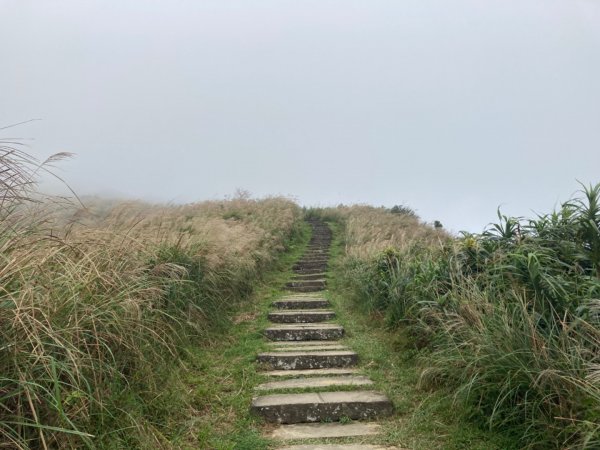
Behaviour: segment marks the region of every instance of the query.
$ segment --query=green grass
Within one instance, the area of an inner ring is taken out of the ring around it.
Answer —
[[[399,340],[398,348],[383,352],[381,360],[389,353],[390,361],[405,352],[407,358],[418,349],[416,363],[423,366],[418,375],[419,384],[431,390],[434,403],[470,419],[467,423],[511,434],[522,449],[577,449],[600,448],[600,319],[600,184],[583,188],[579,194],[552,213],[529,219],[506,216],[498,212],[499,222],[491,225],[482,233],[453,238],[449,236],[405,233],[407,223],[382,210],[372,211],[349,210],[338,216],[328,213],[339,226],[346,240],[335,279],[345,284],[340,289],[362,317],[367,317],[375,328],[388,327],[392,330],[386,340]],[[413,222],[410,226],[425,229],[426,225]],[[376,344],[368,343],[364,349],[368,351]],[[392,379],[402,379],[404,374],[399,373]]]
[[[262,331],[267,325],[267,314],[270,303],[282,294],[282,287],[291,274],[291,266],[302,254],[309,238],[310,233],[307,223],[303,231],[257,288],[251,298],[236,308],[226,326],[208,336],[203,345],[189,348],[186,360],[186,369],[181,373],[194,409],[190,411],[187,423],[180,425],[181,430],[173,441],[173,445],[183,448],[207,448],[219,450],[250,450],[267,448],[270,444],[262,435],[262,421],[250,414],[249,409],[255,386],[264,381],[264,376],[260,375],[255,360],[257,354],[268,349]]]
[[[279,444],[264,437],[270,426],[250,414],[249,409],[255,386],[268,380],[259,371],[255,358],[258,353],[269,349],[261,332],[268,325],[267,316],[271,302],[282,295],[281,287],[291,275],[291,266],[302,253],[309,236],[307,227],[294,246],[281,258],[275,270],[269,273],[249,300],[235,308],[228,326],[219,328],[206,337],[204,345],[189,348],[184,366],[175,378],[182,378],[186,393],[192,400],[193,409],[186,412],[186,420],[171,424],[171,429],[175,430],[170,440],[172,446],[191,449],[206,448],[221,450],[257,450],[275,448]],[[380,421],[385,431],[379,436],[319,440],[320,443],[364,443],[393,445],[415,449],[506,449],[517,448],[509,438],[479,428],[458,412],[449,392],[440,391],[428,392],[418,388],[420,370],[415,351],[407,347],[409,341],[400,333],[385,330],[380,319],[366,314],[350,300],[334,269],[328,273],[331,289],[326,295],[330,298],[338,315],[337,321],[345,326],[347,335],[341,343],[360,353],[360,369],[377,384],[366,389],[377,389],[385,391],[393,401],[396,408],[394,417]],[[342,252],[341,234],[336,224],[330,224],[335,231],[335,241],[331,251],[333,263]],[[311,392],[315,389],[285,390],[285,392]],[[293,443],[315,443],[315,440],[300,440]],[[347,390],[362,389],[356,386]]]
[[[409,345],[411,341],[401,329],[388,330],[382,317],[367,313],[352,297],[352,293],[347,286],[341,285],[336,260],[343,252],[343,235],[337,223],[330,223],[335,237],[331,252],[332,258],[329,295],[339,320],[347,332],[343,342],[359,354],[361,370],[375,382],[375,388],[383,390],[395,404],[395,414],[392,418],[381,421],[384,428],[383,436],[368,440],[374,443],[393,445],[414,449],[477,449],[486,450],[519,448],[513,438],[480,428],[469,420],[468,413],[453,403],[453,393],[443,389],[432,391],[418,389],[421,370],[417,351]]]

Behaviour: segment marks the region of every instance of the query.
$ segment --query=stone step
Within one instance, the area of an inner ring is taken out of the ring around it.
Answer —
[[[257,361],[264,366],[268,367],[273,370],[296,370],[350,367],[356,365],[358,361],[358,356],[355,352],[347,350],[331,350],[329,351],[311,351],[289,352],[270,352],[260,353],[257,357]]]
[[[327,262],[329,259],[329,257],[325,255],[319,256],[321,255],[311,255],[309,256],[305,255],[297,261],[298,263],[315,262]]]
[[[339,386],[363,386],[372,385],[373,383],[370,379],[364,376],[337,376],[333,377],[321,377],[299,378],[263,383],[256,387],[257,390],[269,390],[290,389],[313,388],[321,388]]]
[[[326,285],[326,280],[322,279],[317,279],[313,280],[296,280],[288,282],[284,285],[288,288],[301,287],[317,287],[324,288]]]
[[[340,341],[320,341],[297,341],[291,342],[281,341],[271,342],[267,342],[267,345],[271,347],[285,348],[296,347],[305,347],[316,346],[329,347],[341,345]]]
[[[383,446],[379,445],[359,444],[319,444],[311,445],[296,445],[281,447],[276,450],[402,450],[395,447]]]
[[[291,280],[293,282],[297,281],[312,280],[326,280],[326,273],[320,272],[321,273],[307,274],[295,274]]]
[[[344,330],[342,326],[334,324],[284,324],[267,328],[263,331],[267,338],[274,341],[293,341],[316,340],[334,340],[339,339],[344,335]]]
[[[307,293],[324,291],[326,288],[325,284],[321,286],[298,286],[288,287],[284,288],[288,291],[293,292],[302,292]]]
[[[311,265],[310,267],[303,266],[299,266],[292,269],[294,274],[313,274],[318,272],[322,272],[327,270],[327,266],[325,265],[315,266]]]
[[[312,259],[301,259],[296,262],[294,267],[298,266],[298,267],[302,266],[311,265],[327,265],[329,260],[328,257],[326,260],[325,258],[321,259],[314,259],[310,258]]]
[[[311,346],[295,346],[277,347],[273,347],[270,351],[277,352],[286,352],[316,351],[321,351],[344,350],[350,350],[350,348],[346,346],[342,345],[315,345]],[[331,342],[337,342],[336,340]],[[320,341],[323,342],[328,342],[326,341]]]
[[[349,424],[331,423],[316,423],[304,424],[282,425],[274,429],[269,436],[273,439],[288,440],[311,439],[319,439],[347,437],[366,436],[376,435],[381,432],[381,425],[374,423],[362,423],[358,422]]]
[[[287,310],[283,311],[277,311],[268,313],[268,318],[271,322],[280,323],[313,323],[327,321],[335,318],[335,312],[330,310]]]
[[[331,392],[292,394],[276,394],[257,397],[252,400],[251,410],[256,414],[261,415],[267,422],[276,423],[300,423],[338,421],[343,418],[348,418],[353,420],[368,419],[392,415],[393,409],[392,404],[385,394],[375,391],[349,391],[347,392]]]
[[[328,300],[323,298],[315,297],[299,297],[287,297],[273,302],[271,306],[281,309],[310,309],[325,308],[331,306]]]
[[[310,275],[324,273],[322,272],[326,269],[321,269],[317,268],[315,269],[297,270],[293,270],[294,276]]]
[[[327,267],[327,262],[307,262],[305,263],[297,263],[293,266],[292,270],[299,270],[299,271],[311,269],[320,269],[325,270]]]
[[[346,375],[350,375],[359,373],[359,370],[355,368],[331,368],[329,369],[316,369],[296,370],[292,371],[288,370],[276,370],[261,372],[261,374],[267,376],[271,377],[310,376],[327,376]]]

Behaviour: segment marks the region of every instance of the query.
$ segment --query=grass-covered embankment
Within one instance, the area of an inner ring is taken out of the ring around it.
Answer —
[[[301,212],[297,205],[283,198],[253,200],[243,197],[221,202],[206,202],[183,206],[162,206],[139,203],[91,204],[85,209],[55,199],[39,200],[33,181],[40,168],[28,155],[4,146],[0,152],[2,200],[0,204],[0,287],[0,448],[145,448],[168,447],[189,417],[192,407],[181,368],[188,349],[209,339],[215,327],[224,326],[235,306],[250,295],[257,284],[301,228]]]
[[[500,216],[500,221],[481,234],[454,238],[423,224],[407,210],[394,214],[387,210],[365,207],[345,208],[323,212],[344,226],[344,251],[338,272],[346,286],[351,286],[359,305],[366,311],[383,315],[388,326],[402,334],[405,347],[416,349],[422,369],[418,382],[423,389],[439,387],[449,394],[460,411],[483,425],[512,434],[519,447],[542,448],[594,448],[600,446],[600,243],[600,185],[588,189],[553,213],[528,220]]]

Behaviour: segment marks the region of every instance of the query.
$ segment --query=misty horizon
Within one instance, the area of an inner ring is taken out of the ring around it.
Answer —
[[[0,139],[19,137],[40,160],[56,152],[73,152],[76,156],[57,165],[57,172],[78,194],[179,203],[225,198],[241,188],[258,197],[284,195],[307,207],[358,203],[389,207],[406,204],[428,223],[438,220],[449,230],[478,232],[495,219],[498,206],[506,215],[523,216],[549,212],[580,189],[579,181],[586,184],[600,182],[600,9],[600,4],[589,0],[455,1],[427,0],[360,2],[328,1],[182,2],[135,2],[0,0],[0,12],[5,19],[0,38],[5,67],[0,75],[0,127],[32,119],[41,119],[1,131]],[[59,182],[46,182],[43,187],[57,192]]]

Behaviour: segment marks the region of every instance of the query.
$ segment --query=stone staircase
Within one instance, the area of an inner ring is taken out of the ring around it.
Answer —
[[[326,289],[326,276],[331,238],[331,232],[327,225],[317,220],[309,220],[312,230],[312,236],[305,254],[293,267],[294,276],[284,287],[291,293],[272,303],[274,310],[267,315],[272,325],[263,331],[269,342],[269,351],[258,355],[257,360],[265,375],[273,380],[256,387],[257,396],[252,399],[251,410],[269,422],[280,425],[269,434],[274,439],[291,442],[309,440],[318,443],[309,445],[287,445],[280,450],[392,450],[392,447],[360,444],[322,444],[319,440],[355,437],[359,438],[376,435],[380,432],[380,426],[369,420],[392,415],[393,407],[386,395],[373,389],[373,381],[359,373],[357,366],[360,357],[341,342],[345,329],[332,321],[336,316],[327,299],[318,294]]]

